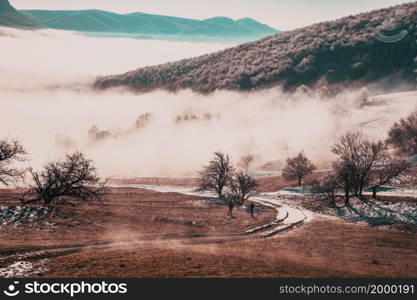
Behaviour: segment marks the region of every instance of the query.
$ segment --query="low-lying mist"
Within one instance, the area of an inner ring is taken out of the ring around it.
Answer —
[[[1,56],[7,58],[0,61],[0,137],[19,137],[30,153],[31,165],[38,167],[48,160],[57,158],[70,151],[81,150],[94,160],[102,176],[122,177],[145,176],[192,176],[209,158],[214,151],[221,150],[230,153],[235,163],[244,155],[251,154],[255,156],[255,165],[261,165],[269,161],[282,161],[301,150],[317,162],[328,161],[330,153],[330,148],[340,134],[349,129],[359,129],[376,138],[385,138],[387,131],[394,121],[407,115],[415,106],[415,93],[369,97],[366,90],[347,91],[332,98],[322,98],[319,94],[300,92],[293,95],[284,94],[277,88],[250,93],[219,92],[206,96],[184,91],[174,94],[166,92],[156,92],[138,95],[121,90],[94,91],[88,87],[95,75],[121,72],[143,66],[201,54],[221,49],[224,45],[98,38],[88,38],[69,33],[53,31],[33,32],[0,29]]]
[[[200,55],[230,47],[230,45],[208,43],[174,42],[151,40],[138,40],[126,38],[110,38],[88,37],[76,33],[54,30],[24,31],[10,28],[0,27],[1,60],[0,69],[2,76],[0,83],[0,90],[15,90],[32,92],[33,89],[46,88],[54,89],[62,86],[76,88],[88,84],[98,75],[104,75],[115,74],[128,71],[135,68],[163,63]]]

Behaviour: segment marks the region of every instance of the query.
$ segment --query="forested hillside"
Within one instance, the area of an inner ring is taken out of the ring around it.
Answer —
[[[389,78],[385,83],[390,84],[401,82],[415,84],[417,64],[417,46],[416,42],[417,4],[416,2],[346,17],[335,21],[325,22],[268,37],[258,41],[244,44],[215,53],[199,57],[161,65],[143,68],[122,74],[98,78],[95,84],[95,88],[104,88],[125,86],[140,92],[162,89],[173,91],[188,88],[198,92],[205,93],[221,90],[252,90],[281,85],[290,90],[302,85],[316,87],[324,84],[329,85],[340,83],[347,84],[363,84]]]

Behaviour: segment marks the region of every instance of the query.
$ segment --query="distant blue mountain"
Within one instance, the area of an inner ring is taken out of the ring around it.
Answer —
[[[101,36],[127,36],[141,38],[151,38],[197,40],[247,41],[259,39],[277,33],[277,30],[266,25],[249,18],[241,19],[236,21],[226,17],[216,17],[204,20],[189,19],[167,16],[149,14],[136,12],[127,14],[120,14],[98,10],[88,10],[70,11],[62,10],[58,11],[46,10],[22,10],[19,12],[25,16],[33,22],[47,28],[76,31]]]
[[[23,15],[16,11],[10,4],[8,0],[0,0],[0,26],[12,27],[19,28],[23,28],[27,29],[32,28],[37,28],[37,25]]]

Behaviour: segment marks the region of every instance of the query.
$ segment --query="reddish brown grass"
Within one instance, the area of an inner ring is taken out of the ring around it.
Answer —
[[[116,249],[100,252],[92,252],[77,254],[59,258],[50,265],[51,270],[47,275],[51,277],[173,277],[320,277],[417,277],[417,242],[414,236],[391,231],[372,228],[358,224],[351,224],[340,221],[323,220],[310,223],[294,231],[275,238],[256,240],[247,240],[216,245],[187,245],[175,244],[168,246],[145,246],[128,249]]]

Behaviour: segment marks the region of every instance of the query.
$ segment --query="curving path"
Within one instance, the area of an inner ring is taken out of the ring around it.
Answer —
[[[251,201],[273,208],[277,211],[277,216],[274,221],[246,230],[243,234],[251,235],[255,235],[259,237],[270,237],[287,230],[293,229],[312,219],[313,217],[313,213],[298,207],[291,205],[274,195],[274,193],[261,193],[256,196],[251,198]],[[112,185],[109,187],[122,188],[138,188],[152,190],[152,191],[165,193],[172,192],[195,196],[212,197],[216,197],[215,194],[208,192],[196,192],[194,187],[158,186],[154,185],[127,184],[125,185]]]

